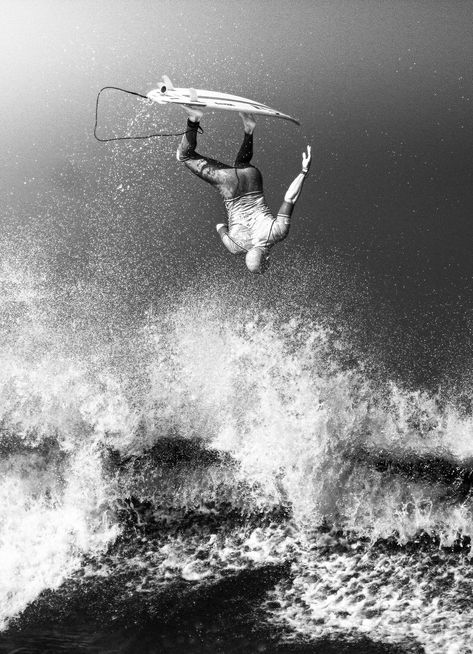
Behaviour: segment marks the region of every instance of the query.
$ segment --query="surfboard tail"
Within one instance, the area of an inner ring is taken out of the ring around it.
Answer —
[[[174,90],[175,88],[172,83],[169,77],[163,74],[159,92],[164,93],[169,90]]]

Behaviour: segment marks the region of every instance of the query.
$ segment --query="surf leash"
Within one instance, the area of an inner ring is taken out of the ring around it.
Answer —
[[[147,97],[147,96],[140,93],[113,86],[105,86],[97,94],[95,110],[95,114],[94,137],[101,142],[106,142],[128,140],[142,140],[157,137],[168,137],[181,136],[187,133],[189,130],[176,133],[170,133],[162,132],[145,135],[130,136],[122,137],[102,138],[97,135],[99,108],[99,102],[102,92],[106,90],[113,90],[136,96],[145,100],[151,103],[154,102]],[[204,131],[200,125],[198,129],[200,134],[204,134]]]

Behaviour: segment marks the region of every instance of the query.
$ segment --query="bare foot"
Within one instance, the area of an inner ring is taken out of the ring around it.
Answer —
[[[256,121],[254,115],[250,113],[239,112],[239,114],[242,119],[244,125],[244,129],[245,133],[250,134],[252,134],[256,126]]]
[[[201,119],[203,115],[203,111],[199,108],[195,107],[191,105],[181,105],[184,110],[187,114],[189,119],[193,122],[200,122]]]

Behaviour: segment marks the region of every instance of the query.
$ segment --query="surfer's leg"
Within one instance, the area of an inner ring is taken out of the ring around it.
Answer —
[[[228,172],[232,167],[216,160],[202,155],[196,152],[197,140],[197,134],[199,127],[199,123],[188,118],[186,131],[183,136],[176,155],[178,161],[183,162],[187,168],[199,177],[217,187],[222,191],[222,187],[226,186],[228,182]]]
[[[195,158],[196,154],[195,150],[197,143],[197,133],[200,125],[198,121],[194,121],[188,118],[187,123],[186,130],[183,135],[176,154],[177,161],[184,162],[188,159]]]
[[[236,157],[234,165],[238,168],[243,168],[249,166],[253,155],[253,135],[245,132],[243,141],[239,151]]]
[[[239,114],[242,119],[244,126],[244,138],[234,164],[235,171],[234,184],[232,191],[233,196],[254,192],[262,192],[263,188],[262,183],[262,176],[260,171],[250,163],[253,155],[253,134],[256,124],[253,114],[241,113]]]
[[[256,123],[252,114],[239,113],[244,123],[244,139],[239,151],[235,160],[235,167],[242,167],[249,166],[253,155],[253,134],[256,124]]]

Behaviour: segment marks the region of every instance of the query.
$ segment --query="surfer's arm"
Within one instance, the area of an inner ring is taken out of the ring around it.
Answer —
[[[290,210],[286,208],[286,213],[281,213],[285,206],[284,202],[279,212],[271,227],[270,236],[268,239],[268,245],[272,245],[285,239],[289,233],[290,225]]]
[[[302,169],[298,176],[294,180],[289,187],[284,197],[284,202],[293,206],[299,198],[305,178],[309,171],[311,163],[311,146],[307,146],[307,152],[302,152]]]
[[[309,171],[311,162],[311,147],[307,145],[307,152],[302,153],[302,169],[298,176],[293,181],[286,192],[284,199],[272,228],[272,233],[274,237],[274,242],[283,240],[287,235],[289,231],[291,217],[295,204],[299,197],[306,177]]]
[[[216,229],[225,247],[233,254],[244,254],[245,250],[229,237],[228,233],[228,229],[226,225],[222,223],[216,225]]]

